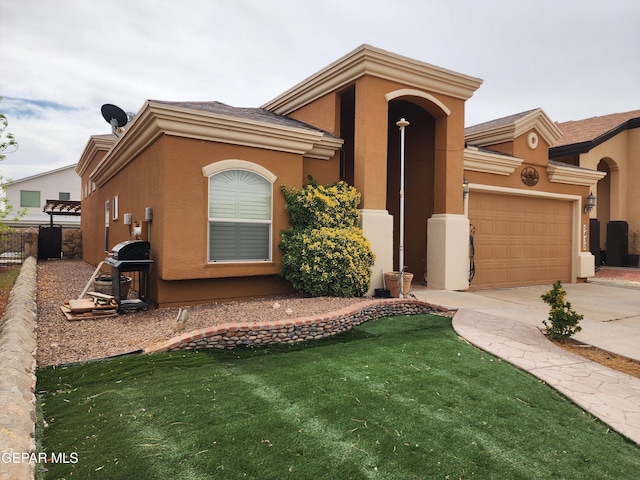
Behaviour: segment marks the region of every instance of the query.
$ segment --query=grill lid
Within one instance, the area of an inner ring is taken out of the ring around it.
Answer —
[[[112,248],[111,255],[114,260],[145,260],[150,258],[150,244],[148,241],[140,240],[130,240],[119,243]]]

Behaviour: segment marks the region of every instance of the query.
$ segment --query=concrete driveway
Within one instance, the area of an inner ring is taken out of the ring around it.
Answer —
[[[585,317],[580,324],[583,330],[574,336],[577,340],[621,355],[640,360],[640,284],[605,282],[590,282],[579,284],[562,284],[567,293],[567,301],[571,303],[573,309]],[[514,320],[543,328],[542,321],[548,318],[549,308],[540,298],[542,294],[551,289],[551,285],[486,290],[471,292],[458,292],[435,290],[415,284],[411,290],[418,299],[448,308],[467,309]]]

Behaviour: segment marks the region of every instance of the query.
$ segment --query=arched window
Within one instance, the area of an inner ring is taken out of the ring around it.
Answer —
[[[263,176],[250,170],[234,168],[213,173],[209,177],[209,262],[236,262],[271,261],[272,229],[272,182]]]

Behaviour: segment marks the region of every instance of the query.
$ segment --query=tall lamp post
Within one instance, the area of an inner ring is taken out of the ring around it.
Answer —
[[[399,127],[400,133],[400,208],[399,231],[399,268],[400,298],[404,297],[404,221],[405,201],[404,197],[405,177],[405,129],[410,123],[403,118],[402,118],[395,124]]]

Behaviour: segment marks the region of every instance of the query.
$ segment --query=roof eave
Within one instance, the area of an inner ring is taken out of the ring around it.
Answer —
[[[577,143],[554,147],[549,147],[549,158],[552,160],[560,158],[570,157],[582,154],[587,152],[593,148],[594,146],[592,141],[583,142]]]
[[[561,138],[562,133],[556,125],[540,107],[532,111],[528,114],[510,123],[489,128],[465,135],[465,141],[470,144],[482,147],[504,143],[511,141],[532,129],[536,129],[548,145],[552,145]]]
[[[80,159],[76,165],[75,170],[78,175],[81,176],[85,173],[91,162],[99,151],[107,151],[111,149],[118,139],[114,135],[112,139],[102,135],[92,135],[89,139]]]
[[[178,107],[151,101],[147,101],[125,133],[90,175],[90,179],[100,186],[107,182],[162,135],[168,135],[293,153],[327,160],[333,156],[343,143],[342,139],[326,136],[323,132],[250,120],[203,111]]]
[[[363,45],[354,50],[262,106],[268,110],[283,115],[287,115],[325,95],[352,83],[362,76],[369,75],[464,100],[469,99],[482,83],[480,79],[388,52],[368,45]]]
[[[597,184],[597,182],[606,176],[606,172],[599,171],[572,166],[565,166],[549,163],[547,167],[547,174],[550,182],[584,186],[593,186]]]
[[[466,147],[464,150],[464,170],[495,174],[507,176],[513,173],[517,168],[521,166],[524,160],[516,157],[483,151],[473,147]]]

